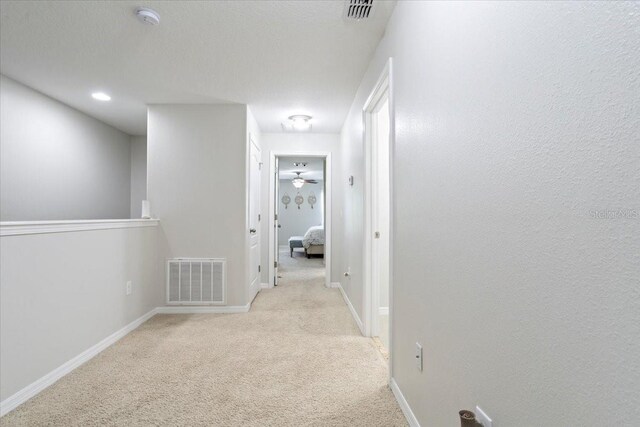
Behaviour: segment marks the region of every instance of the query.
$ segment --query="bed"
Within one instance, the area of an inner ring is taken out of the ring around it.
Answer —
[[[325,241],[324,226],[313,226],[308,229],[304,236],[293,236],[289,238],[290,256],[293,257],[293,252],[295,248],[304,248],[306,257],[311,259],[311,255],[324,255],[324,247]]]

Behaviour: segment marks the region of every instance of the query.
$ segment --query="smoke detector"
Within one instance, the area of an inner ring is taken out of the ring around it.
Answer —
[[[345,0],[345,9],[344,18],[349,21],[353,20],[358,21],[366,19],[372,16],[374,0]]]
[[[160,21],[160,17],[158,13],[154,10],[149,8],[143,7],[138,7],[135,12],[136,17],[143,23],[149,25],[158,25]]]

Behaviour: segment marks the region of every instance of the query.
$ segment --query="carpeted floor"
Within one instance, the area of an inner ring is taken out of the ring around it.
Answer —
[[[0,420],[2,426],[25,425],[87,426],[102,425],[134,426],[147,425],[208,426],[407,426],[406,422],[387,384],[387,367],[372,340],[361,336],[338,290],[324,288],[322,259],[289,258],[281,255],[282,278],[278,287],[261,291],[249,313],[237,314],[157,315],[120,341],[37,396]]]

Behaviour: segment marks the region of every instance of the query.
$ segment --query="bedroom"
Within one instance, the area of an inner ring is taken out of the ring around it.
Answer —
[[[325,271],[325,232],[324,228],[325,208],[325,181],[324,177],[325,159],[317,157],[293,157],[283,156],[277,158],[278,168],[277,199],[277,214],[276,239],[278,246],[278,278],[286,282],[294,272],[316,276],[324,281]]]

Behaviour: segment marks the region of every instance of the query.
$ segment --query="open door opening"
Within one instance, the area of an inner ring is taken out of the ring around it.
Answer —
[[[292,153],[282,152],[271,152],[271,178],[270,193],[272,230],[269,237],[270,280],[273,287],[292,283],[295,277],[315,277],[319,283],[329,287],[330,279],[330,173],[330,154],[305,152]]]
[[[274,250],[276,255],[274,285],[278,285],[279,279],[290,284],[295,277],[320,275],[325,276],[325,197],[324,158],[314,157],[301,156],[276,156],[276,163],[274,213]]]

